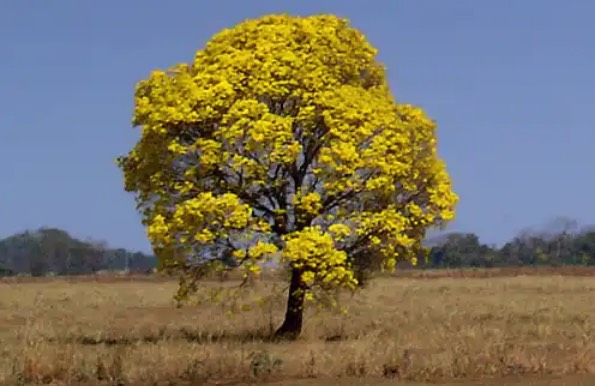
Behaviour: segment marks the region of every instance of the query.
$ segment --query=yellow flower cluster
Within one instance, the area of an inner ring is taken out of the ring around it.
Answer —
[[[209,192],[199,194],[197,197],[185,201],[177,206],[170,218],[166,218],[161,214],[154,216],[148,228],[148,236],[154,245],[162,247],[172,243],[176,236],[182,236],[181,241],[190,242],[189,238],[201,244],[207,244],[228,233],[231,229],[245,229],[248,225],[251,214],[251,209],[247,204],[242,204],[234,194],[224,194],[218,197]]]
[[[312,192],[305,194],[299,192],[294,195],[293,200],[293,205],[295,209],[296,215],[304,217],[305,216],[317,216],[322,208],[321,196],[316,192]]]
[[[285,238],[286,243],[281,255],[282,259],[290,263],[291,267],[302,271],[302,279],[304,283],[311,287],[315,286],[335,288],[342,286],[346,286],[352,288],[357,285],[357,281],[354,277],[353,272],[347,260],[347,254],[343,251],[336,249],[334,240],[331,234],[324,232],[320,227],[315,226],[305,228],[304,230],[292,233]]]

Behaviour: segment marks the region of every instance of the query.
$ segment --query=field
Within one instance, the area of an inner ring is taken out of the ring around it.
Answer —
[[[406,272],[398,277],[380,277],[355,297],[345,297],[348,313],[309,310],[303,337],[295,342],[272,342],[267,336],[283,314],[282,297],[274,298],[264,306],[229,317],[217,306],[174,308],[171,299],[178,283],[158,278],[103,277],[72,279],[7,279],[0,282],[0,384],[25,384],[146,385],[259,384],[307,386],[338,385],[403,385],[418,386],[434,383],[453,385],[595,385],[595,330],[595,272],[585,269],[445,271],[424,273]],[[272,278],[256,284],[263,295],[276,284]]]

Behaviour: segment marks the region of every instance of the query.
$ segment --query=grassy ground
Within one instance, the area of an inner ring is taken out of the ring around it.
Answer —
[[[345,301],[351,311],[346,315],[328,311],[317,314],[310,310],[302,339],[296,342],[275,343],[267,340],[267,335],[282,315],[282,299],[233,317],[226,316],[218,306],[174,308],[170,302],[177,283],[166,280],[135,280],[108,278],[98,280],[8,280],[0,283],[0,383],[7,384],[187,384],[246,384],[252,382],[289,386],[356,385],[392,385],[397,378],[402,385],[418,386],[431,382],[453,385],[533,385],[538,386],[595,385],[595,329],[595,279],[576,272],[550,271],[514,277],[480,271],[462,274],[453,271],[449,274],[426,274],[431,280],[409,277],[378,279],[358,295]],[[276,283],[266,281],[258,284],[264,294]]]

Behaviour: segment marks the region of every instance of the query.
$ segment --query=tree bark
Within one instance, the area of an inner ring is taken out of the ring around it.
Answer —
[[[275,333],[275,337],[286,339],[296,339],[301,334],[303,322],[303,314],[305,295],[305,289],[301,277],[301,271],[297,269],[293,269],[291,275],[290,284],[287,303],[287,307],[283,324],[279,327]]]

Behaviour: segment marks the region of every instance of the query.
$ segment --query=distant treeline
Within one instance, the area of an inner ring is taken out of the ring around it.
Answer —
[[[420,258],[417,268],[441,268],[542,266],[585,265],[595,266],[595,228],[578,231],[565,227],[558,231],[535,233],[526,232],[514,238],[500,247],[481,243],[479,237],[472,233],[450,233],[427,240],[430,252],[427,258]],[[79,240],[70,236],[66,231],[54,228],[43,228],[38,230],[20,233],[0,240],[0,276],[5,276],[22,274],[35,276],[91,274],[100,271],[127,271],[140,273],[149,272],[156,267],[156,257],[142,252],[133,252],[120,248],[108,248],[104,243]]]
[[[578,232],[571,232],[565,231],[553,233],[524,233],[514,238],[500,247],[482,244],[477,235],[470,233],[454,233],[442,236],[439,240],[433,240],[429,257],[418,265],[423,268],[502,267],[532,266],[595,265],[595,229]]]
[[[133,272],[147,272],[156,267],[156,257],[139,252],[132,252],[121,248],[115,249],[107,247],[104,243],[79,240],[70,236],[66,231],[54,228],[43,228],[38,230],[20,233],[0,240],[0,276],[8,276],[22,274],[36,276],[59,275],[78,275],[94,273],[102,270],[115,271],[129,270]]]

